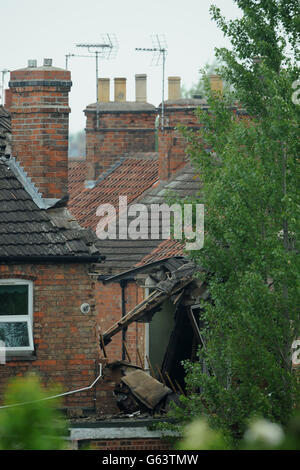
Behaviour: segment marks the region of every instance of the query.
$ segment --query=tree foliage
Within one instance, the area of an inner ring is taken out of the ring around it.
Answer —
[[[299,405],[299,383],[291,361],[292,343],[299,336],[300,280],[300,203],[299,128],[300,106],[292,102],[293,82],[298,78],[299,42],[299,0],[234,0],[244,13],[240,19],[226,22],[218,8],[211,7],[212,15],[226,36],[231,39],[232,50],[218,49],[215,54],[224,62],[222,76],[234,85],[236,95],[242,104],[242,108],[233,109],[226,97],[211,94],[206,83],[210,112],[198,109],[197,114],[202,127],[198,132],[184,131],[188,144],[187,151],[203,182],[201,201],[205,203],[205,240],[203,249],[190,255],[207,271],[203,278],[208,283],[212,301],[202,305],[203,339],[199,363],[185,363],[187,387],[190,393],[184,400],[184,410],[178,408],[177,413],[182,419],[205,414],[214,428],[220,429],[235,443],[242,438],[249,418],[259,416],[284,425],[289,420],[295,405]],[[203,373],[204,362],[209,373]]]
[[[8,384],[4,399],[4,404],[9,407],[0,409],[0,450],[58,450],[67,448],[65,439],[68,434],[67,425],[65,421],[57,410],[58,402],[51,400],[46,400],[45,392],[42,388],[37,376],[28,376],[23,378],[18,377],[14,379]],[[57,394],[57,390],[52,389],[47,391],[52,395]],[[8,406],[23,403],[27,403],[19,406]]]
[[[193,85],[189,88],[183,85],[181,88],[181,94],[183,98],[192,98],[197,96],[203,98],[207,98],[207,90],[205,84],[205,77],[213,74],[217,74],[222,64],[220,60],[215,58],[211,63],[206,63],[203,68],[199,70],[200,76],[197,82],[192,84]],[[232,85],[228,81],[223,81],[224,93],[230,98],[233,103],[235,99],[234,92]]]

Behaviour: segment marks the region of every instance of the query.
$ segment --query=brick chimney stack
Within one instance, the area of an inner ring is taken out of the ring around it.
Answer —
[[[68,96],[72,83],[69,71],[54,67],[52,67],[52,59],[45,59],[42,67],[36,67],[36,61],[29,61],[28,67],[11,72],[10,78],[11,102],[10,110],[12,118],[12,155],[23,168],[44,198],[59,199],[67,194],[68,174],[68,127],[70,110],[68,100]]]
[[[186,141],[176,127],[182,125],[195,130],[199,129],[199,124],[195,112],[198,106],[203,106],[203,100],[198,98],[181,99],[180,77],[173,77],[168,77],[168,99],[165,103],[164,114],[164,129],[159,128],[158,137],[159,165],[159,177],[161,181],[167,181],[171,178],[181,169],[187,164],[188,160],[186,153]],[[160,104],[159,108],[161,116],[162,108]]]
[[[151,153],[155,151],[155,122],[157,111],[155,106],[146,102],[146,74],[139,74],[135,76],[136,94],[135,101],[127,101],[126,96],[126,78],[114,78],[114,101],[110,101],[108,92],[105,92],[105,86],[108,90],[108,79],[101,79],[102,81],[98,83],[102,98],[97,103],[93,103],[87,106],[85,110],[86,119],[86,154],[87,170],[86,181],[90,183],[96,180],[102,174],[123,158],[127,158],[134,157],[138,153]]]
[[[11,110],[10,109],[12,101],[12,93],[10,89],[5,89],[4,95],[5,97],[5,102],[4,106],[7,110]]]

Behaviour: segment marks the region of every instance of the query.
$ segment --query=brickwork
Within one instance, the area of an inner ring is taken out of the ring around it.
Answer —
[[[89,447],[90,449],[103,450],[113,450],[111,451],[123,450],[171,450],[172,446],[166,441],[162,439],[156,438],[132,438],[128,439],[118,439],[96,440],[84,440],[79,442],[79,449],[83,447]]]
[[[122,292],[119,283],[114,283],[103,285],[100,281],[96,286],[95,296],[98,309],[97,321],[102,334],[122,317]],[[133,322],[128,328],[126,332],[126,344],[132,362],[140,365],[137,349],[138,348],[143,359],[145,335],[145,324]],[[125,288],[125,297],[126,301],[125,306],[127,313],[140,302],[141,302],[144,296],[144,289],[140,287],[135,283],[129,283]],[[119,332],[106,347],[106,351],[110,362],[122,359],[122,332]]]
[[[189,106],[188,100],[179,100],[177,104],[175,101],[173,105],[166,105],[165,110],[164,129],[159,129],[159,176],[160,180],[165,181],[169,179],[188,162],[188,158],[186,155],[186,142],[178,130],[176,130],[176,126],[181,125],[186,126],[191,129],[199,129],[199,124],[195,112],[200,103],[194,103],[194,99]]]
[[[71,87],[70,72],[61,69],[49,67],[40,67],[17,70],[12,72],[10,78],[10,106],[12,130],[12,149],[13,155],[27,173],[43,196],[47,198],[60,198],[67,194],[68,162],[68,126],[70,109],[68,102],[68,94]]]
[[[19,278],[34,281],[34,298],[33,331],[35,351],[33,360],[10,358],[5,365],[0,365],[0,392],[2,393],[8,379],[14,376],[21,376],[29,372],[36,372],[40,375],[43,385],[48,386],[52,383],[60,384],[65,392],[89,386],[95,379],[99,372],[99,362],[100,352],[98,344],[96,308],[94,294],[94,285],[87,273],[87,264],[50,264],[48,265],[0,265],[0,279],[13,278]],[[68,408],[75,407],[91,409],[95,410],[95,389],[86,391],[65,397],[63,405]],[[81,314],[80,307],[83,302],[87,302],[92,306],[90,314]]]
[[[155,148],[155,118],[156,114],[155,109],[147,112],[141,111],[125,111],[121,113],[116,112],[100,111],[99,114],[98,127],[97,124],[97,114],[95,108],[88,108],[84,111],[87,117],[86,130],[86,158],[88,167],[87,180],[95,180],[99,175],[122,157],[126,156],[128,153],[143,152],[153,152]],[[123,103],[125,107],[127,103]]]

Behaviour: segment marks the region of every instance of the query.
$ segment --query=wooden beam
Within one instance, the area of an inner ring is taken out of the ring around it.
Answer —
[[[104,343],[102,334],[100,334],[100,344],[104,354],[104,357],[107,358],[107,354],[106,352],[105,345]]]
[[[168,373],[169,372],[165,372],[165,374],[169,382],[174,393],[177,393],[176,389]]]
[[[131,363],[131,358],[128,351],[126,344],[126,343],[127,342],[123,341],[124,348],[128,359],[129,363]]]
[[[164,379],[161,371],[158,365],[156,365],[156,368],[158,372],[160,377],[163,384],[166,385],[166,383]]]
[[[150,372],[153,378],[156,378],[156,375],[152,367],[149,357],[146,355],[146,358],[149,366]]]
[[[143,370],[144,370],[144,366],[141,356],[139,349],[140,348],[137,348],[137,352],[140,363]]]
[[[152,310],[157,307],[166,299],[175,294],[181,290],[187,285],[193,281],[190,279],[182,282],[178,285],[169,293],[164,292],[157,290],[153,291],[150,295],[137,305],[120,320],[110,327],[103,335],[103,340],[106,345],[109,342],[110,338],[126,327],[131,323],[137,320],[141,317],[146,313]]]

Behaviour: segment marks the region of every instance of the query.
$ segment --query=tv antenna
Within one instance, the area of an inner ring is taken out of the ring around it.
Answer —
[[[10,72],[9,70],[5,69],[4,69],[0,71],[2,75],[1,92],[1,103],[4,107],[4,89],[5,75]]]
[[[94,60],[94,56],[92,55],[82,55],[70,53],[69,53],[65,55],[66,60],[65,65],[65,69],[68,70],[68,66],[69,60],[71,57],[82,57],[93,58]]]
[[[96,100],[98,103],[98,82],[99,68],[98,64],[99,58],[108,60],[115,58],[118,50],[118,42],[115,35],[109,33],[101,35],[101,42],[97,43],[92,43],[76,44],[76,47],[82,47],[87,49],[89,53],[95,56],[96,64]],[[83,57],[92,57],[92,55],[82,56]],[[72,56],[70,53],[68,56]]]
[[[152,60],[151,61],[151,65],[157,66],[162,64],[162,108],[161,125],[161,129],[164,130],[164,95],[165,73],[165,64],[167,52],[167,43],[164,34],[151,34],[152,44],[153,48],[135,48],[136,51],[149,52],[153,52]]]

